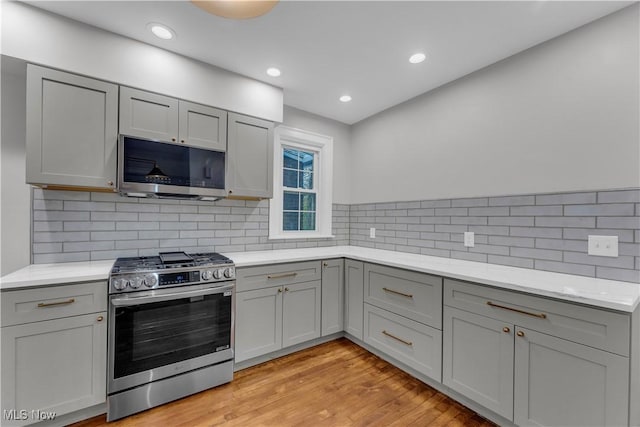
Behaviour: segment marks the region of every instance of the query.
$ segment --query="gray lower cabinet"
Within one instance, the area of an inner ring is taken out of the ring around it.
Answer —
[[[83,187],[101,189],[114,189],[116,180],[118,117],[118,87],[114,84],[29,64],[27,68],[26,157],[26,183],[59,187]]]
[[[127,87],[120,86],[120,134],[168,142],[179,143],[202,148],[222,151],[226,151],[227,112],[212,107],[181,100],[167,96]]]
[[[442,381],[445,385],[509,420],[513,420],[513,358],[514,354],[513,327],[497,320],[445,306],[443,313],[443,364]]]
[[[344,327],[344,296],[345,292],[344,283],[344,259],[324,260],[322,266],[322,320],[321,335],[324,336],[343,331]]]
[[[230,197],[269,198],[273,197],[273,130],[274,126],[272,122],[232,113],[228,113],[228,142],[227,146],[228,154],[227,159],[228,161],[226,182]]]
[[[319,337],[321,332],[321,280],[312,281],[246,291],[237,293],[236,302],[235,361],[239,362],[263,355]]]
[[[39,421],[38,414],[54,412],[59,416],[104,403],[106,398],[107,323],[106,302],[106,282],[59,286],[28,290],[3,292],[2,297],[2,397],[3,425],[25,425]],[[15,410],[12,415],[6,416],[11,410]]]
[[[534,331],[516,327],[515,348],[514,423],[521,426],[619,426],[628,425],[628,407],[629,359],[624,357]]]
[[[364,342],[440,383],[442,374],[442,318],[442,277],[374,264],[364,263],[364,325],[363,338]]]
[[[628,353],[629,327],[628,316],[612,312],[458,281],[445,279],[443,322],[443,384],[520,426],[614,426],[629,425],[629,362]]]
[[[345,298],[344,331],[358,339],[363,340],[363,309],[364,287],[364,266],[363,262],[346,259],[345,262],[345,269],[344,273],[345,279]]]

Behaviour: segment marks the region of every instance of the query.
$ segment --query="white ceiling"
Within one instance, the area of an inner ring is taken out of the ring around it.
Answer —
[[[210,15],[186,1],[28,1],[34,6],[221,67],[283,88],[285,104],[346,123],[351,124],[523,50],[627,6],[633,2],[594,1],[282,1],[268,14],[255,19],[236,21]],[[178,36],[174,40],[164,41],[156,38],[146,29],[149,22],[158,22],[170,26]],[[408,63],[408,57],[419,50],[427,54],[427,61],[417,65]],[[279,67],[283,74],[277,78],[267,76],[264,71],[271,66]],[[340,103],[338,97],[347,93],[354,98],[350,103]]]

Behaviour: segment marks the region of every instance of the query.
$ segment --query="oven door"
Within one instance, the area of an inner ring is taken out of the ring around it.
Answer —
[[[147,291],[111,296],[109,310],[109,373],[108,390],[109,394],[210,365],[233,359],[235,288],[235,282],[226,282],[222,285],[218,284],[198,285]]]

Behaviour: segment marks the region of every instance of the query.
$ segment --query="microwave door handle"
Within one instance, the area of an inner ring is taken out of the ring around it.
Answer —
[[[192,297],[222,293],[230,288],[225,287],[223,288],[211,288],[184,292],[138,297],[133,297],[115,298],[110,301],[115,307],[124,307],[144,304]]]

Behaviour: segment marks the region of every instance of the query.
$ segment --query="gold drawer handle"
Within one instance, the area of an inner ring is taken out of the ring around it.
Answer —
[[[75,302],[75,298],[71,298],[71,299],[64,301],[55,302],[51,303],[38,303],[37,306],[39,308],[43,308],[56,306],[67,305],[71,304]]]
[[[409,298],[413,298],[413,294],[409,294],[398,291],[384,287],[382,289],[386,292],[402,296]]]
[[[277,279],[291,277],[295,277],[297,274],[297,272],[290,272],[292,273],[287,273],[276,275],[269,275],[268,274],[267,279]]]
[[[533,313],[514,308],[504,306],[496,304],[490,301],[487,301],[487,305],[493,307],[511,311],[526,315],[543,319],[547,319],[547,315],[543,313]]]
[[[519,331],[515,334],[519,337],[524,337],[525,335],[526,334],[522,331]]]
[[[383,330],[382,333],[387,336],[391,338],[408,346],[412,346],[414,344],[410,341],[408,341],[401,338],[397,337],[390,333],[385,330]]]
[[[505,326],[504,328],[503,326],[503,332],[508,333],[510,332],[510,328]]]

